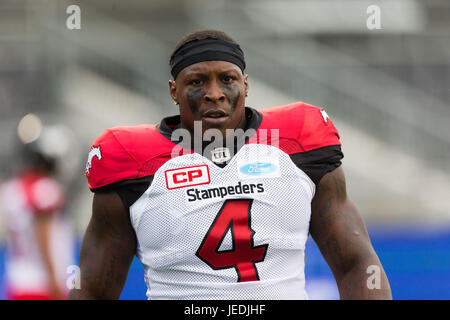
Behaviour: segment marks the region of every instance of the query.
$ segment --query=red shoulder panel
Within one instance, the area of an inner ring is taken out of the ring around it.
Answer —
[[[141,126],[117,127],[108,129],[95,140],[89,152],[86,167],[85,174],[88,180],[89,188],[94,189],[124,180],[139,178],[153,174],[170,158],[172,150],[176,145],[161,135],[156,128],[156,125],[139,125]]]
[[[308,104],[304,104],[304,116],[303,127],[301,132],[300,141],[305,149],[306,151],[332,145],[341,145],[339,133],[323,108],[316,107]]]
[[[278,144],[279,148],[289,154],[308,151],[319,148],[332,145],[340,145],[339,134],[323,108],[310,105],[300,101],[281,106],[273,107],[266,109],[260,111],[263,117],[262,122],[254,139],[259,139],[259,143]],[[264,136],[267,136],[267,142],[264,142]]]

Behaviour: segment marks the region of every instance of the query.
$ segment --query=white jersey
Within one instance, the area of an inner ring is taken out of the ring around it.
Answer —
[[[166,162],[156,173],[150,187],[130,209],[131,221],[139,240],[137,256],[145,266],[145,278],[149,289],[147,294],[150,299],[190,299],[194,297],[201,299],[306,299],[304,269],[304,251],[308,233],[310,217],[310,205],[314,192],[314,184],[308,176],[295,166],[287,154],[271,146],[253,144],[244,146],[225,168],[221,168],[197,153],[181,156]],[[174,175],[169,175],[172,169],[179,173],[200,172],[195,180],[200,181],[202,177],[207,177],[209,182],[202,184],[176,188],[168,191],[166,186],[175,180]],[[257,169],[263,165],[271,170],[243,172],[247,166]],[[212,244],[206,249],[205,243],[208,239]],[[254,155],[262,155],[261,159]]]
[[[274,121],[295,115],[309,116],[313,124],[303,125],[318,129],[314,135],[296,128],[280,132],[279,141],[275,144],[252,138],[222,167],[199,153],[190,153],[173,157],[172,148],[175,144],[164,137],[167,130],[165,122],[158,128],[150,126],[115,128],[106,132],[96,140],[92,148],[98,156],[89,158],[87,177],[91,190],[96,191],[113,183],[124,181],[125,189],[133,180],[138,184],[147,183],[138,196],[128,203],[131,223],[136,233],[138,243],[136,255],[144,266],[148,299],[307,299],[305,288],[305,245],[308,237],[312,201],[317,183],[321,176],[339,165],[341,156],[337,133],[329,120],[325,122],[319,108],[297,104],[263,113],[256,125],[258,130],[275,127]],[[135,147],[153,141],[151,150]],[[111,171],[120,177],[114,182]],[[304,137],[304,144],[296,143]],[[253,110],[254,117],[261,115]]]

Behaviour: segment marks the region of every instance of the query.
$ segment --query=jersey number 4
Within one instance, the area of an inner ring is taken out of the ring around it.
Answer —
[[[254,246],[253,237],[255,233],[251,228],[251,207],[253,199],[234,199],[232,200],[226,200],[209,229],[196,253],[197,256],[215,270],[231,268],[235,268],[238,275],[238,282],[253,281],[258,281],[259,277],[255,263],[264,261],[268,246],[268,244]],[[231,232],[233,246],[231,250],[226,250],[218,251],[225,237],[228,232]]]

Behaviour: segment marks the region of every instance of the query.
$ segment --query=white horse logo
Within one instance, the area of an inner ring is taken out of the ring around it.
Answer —
[[[92,159],[95,157],[97,157],[99,161],[100,160],[102,159],[101,150],[100,151],[100,146],[96,147],[92,147],[88,155],[88,159],[86,165],[86,173],[89,174],[92,167]]]
[[[325,110],[321,110],[320,112],[321,112],[324,122],[327,122],[328,121],[329,117]]]

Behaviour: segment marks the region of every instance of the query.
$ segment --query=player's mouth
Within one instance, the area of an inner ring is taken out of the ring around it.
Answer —
[[[212,126],[219,126],[223,124],[227,121],[229,116],[225,111],[218,109],[214,110],[209,110],[203,113],[202,116],[202,120],[206,123]]]

